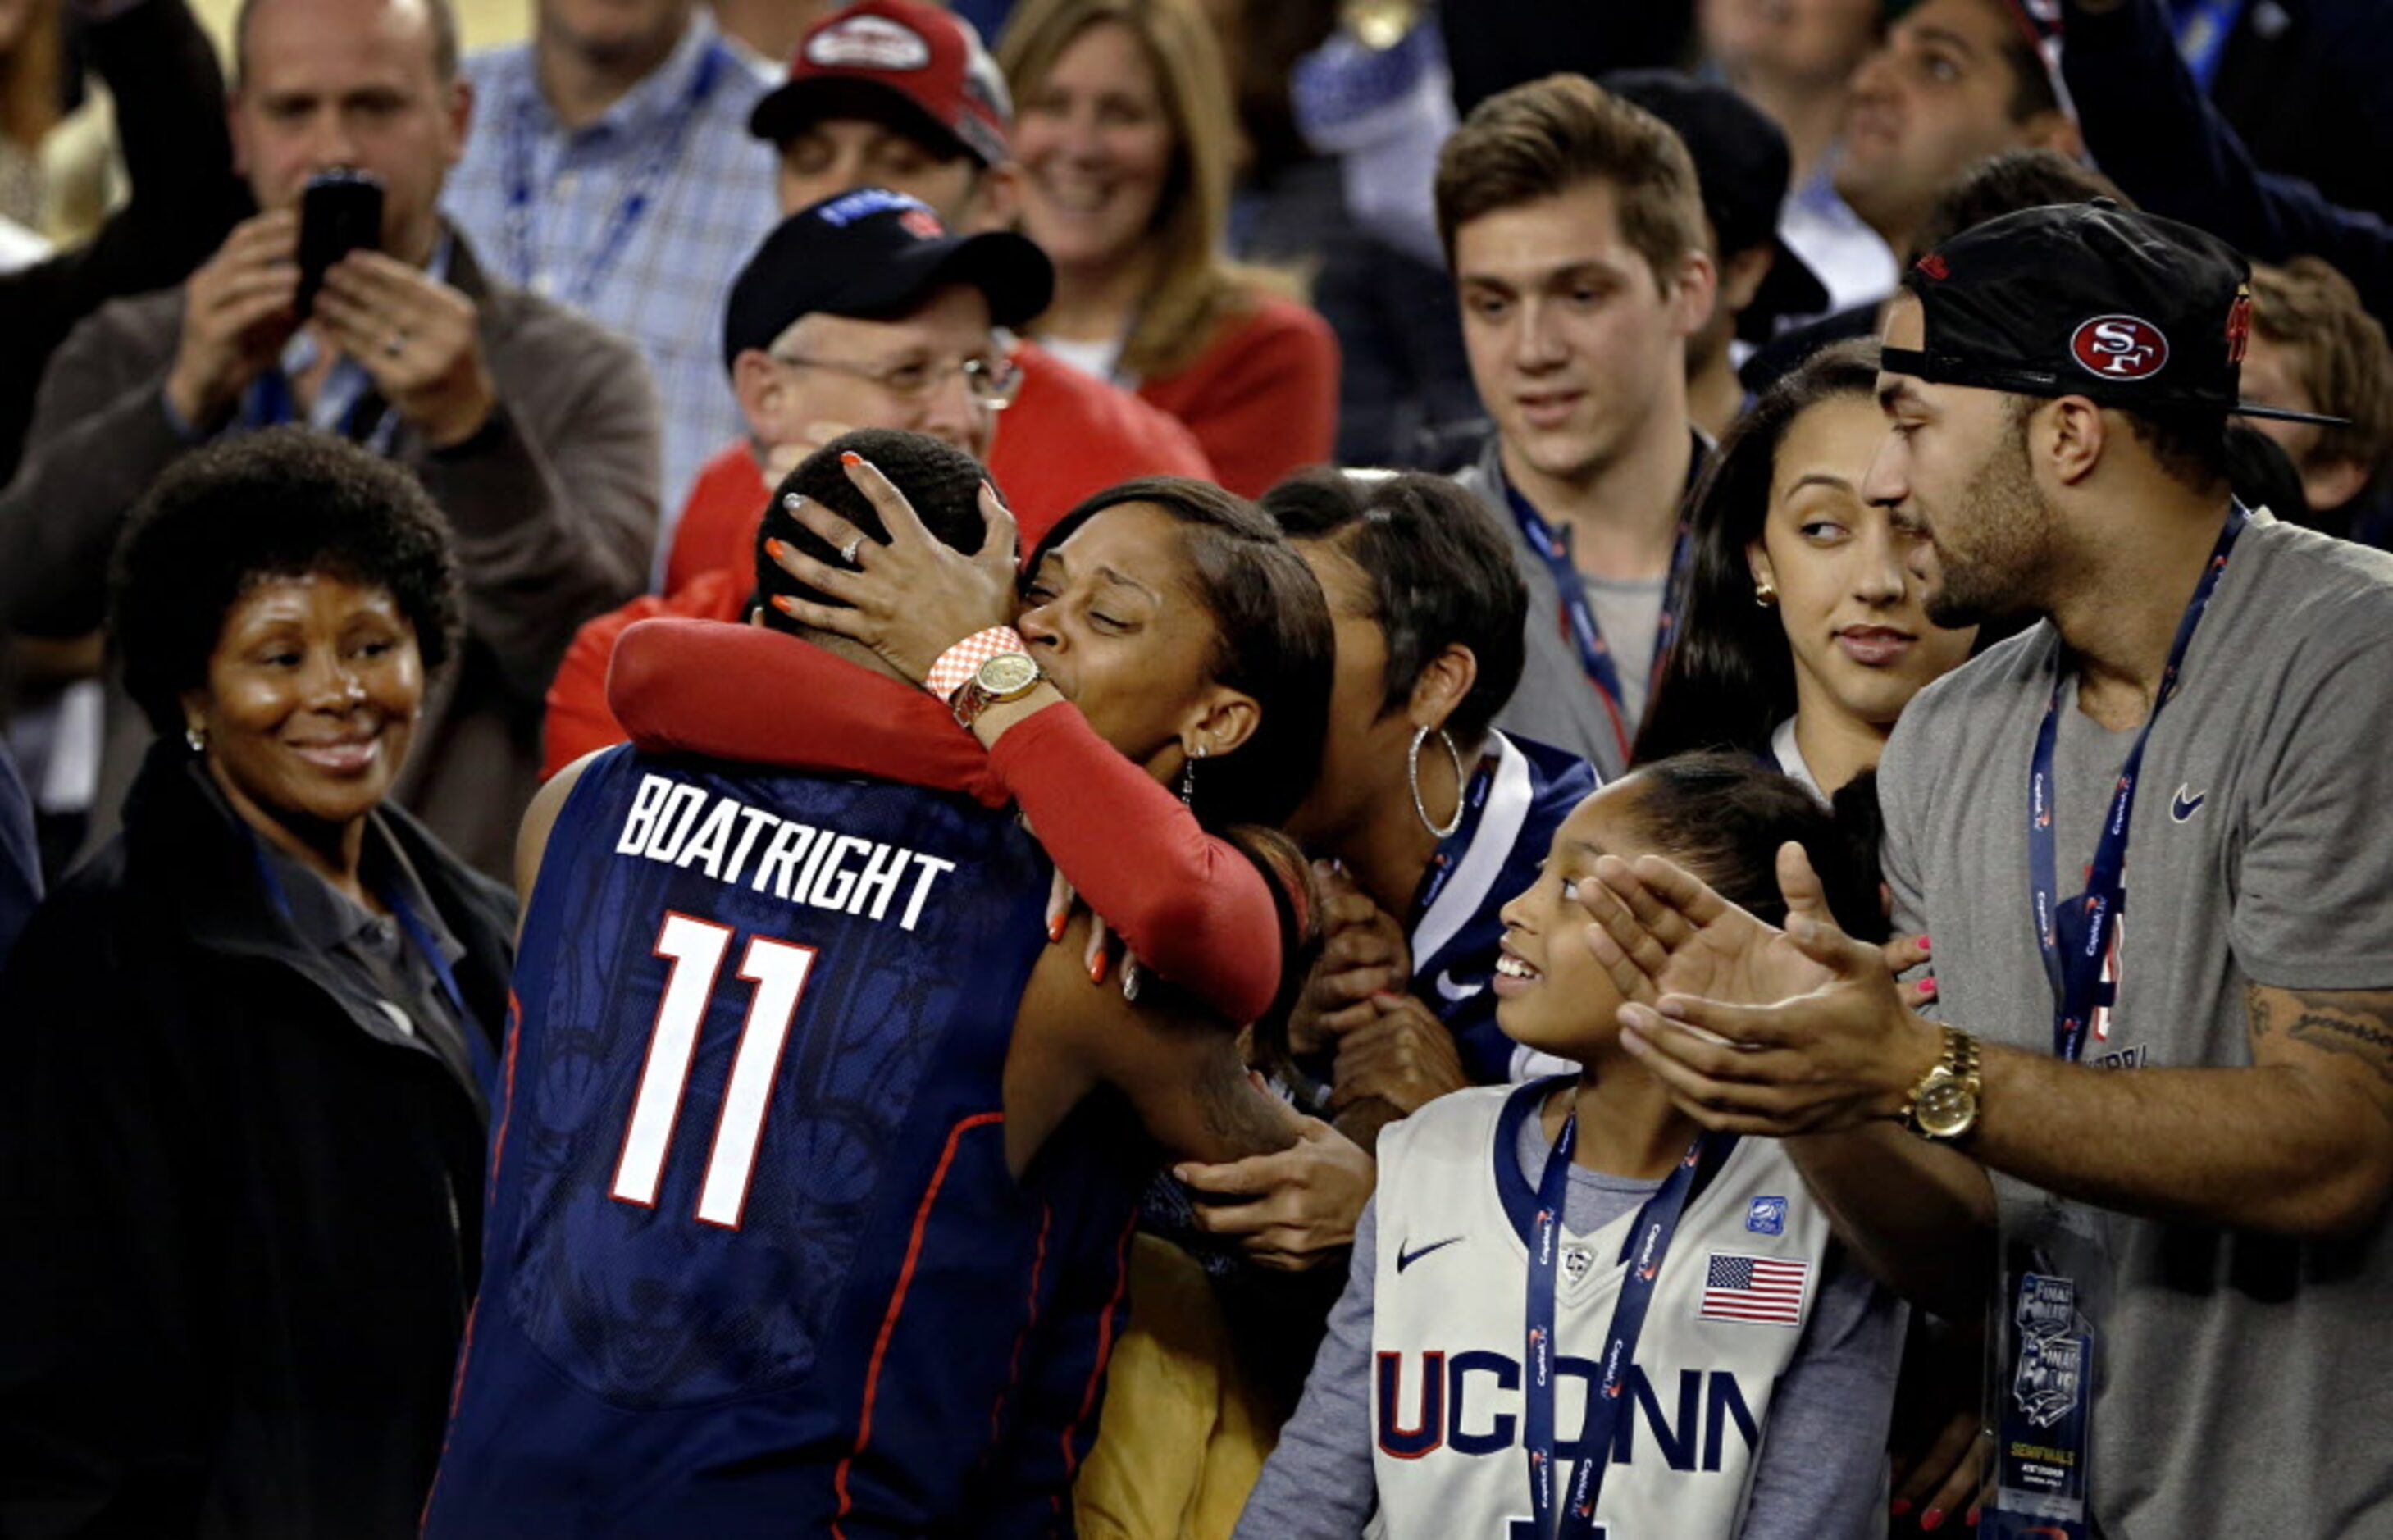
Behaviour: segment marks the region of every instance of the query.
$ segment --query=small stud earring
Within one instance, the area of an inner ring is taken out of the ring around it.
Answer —
[[[1778,601],[1778,593],[1770,581],[1764,580],[1757,581],[1754,594],[1756,606],[1765,608],[1772,607]]]
[[[204,728],[199,724],[193,724],[186,727],[184,738],[190,750],[195,754],[204,753],[207,740]]]

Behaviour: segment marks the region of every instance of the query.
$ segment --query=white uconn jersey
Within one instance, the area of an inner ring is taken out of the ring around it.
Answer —
[[[1538,1204],[1514,1154],[1520,1128],[1557,1082],[1478,1089],[1445,1096],[1384,1131],[1380,1143],[1372,1397],[1379,1511],[1367,1533],[1395,1539],[1536,1540],[1522,1435],[1527,1250]],[[1686,1207],[1662,1268],[1629,1371],[1596,1518],[1601,1540],[1689,1540],[1733,1534],[1744,1512],[1773,1390],[1797,1351],[1819,1286],[1830,1227],[1776,1141],[1742,1140]],[[1620,1254],[1637,1222],[1634,1209],[1589,1235],[1564,1234],[1556,1311],[1556,1488],[1563,1488],[1577,1465],[1587,1402],[1624,1271]]]

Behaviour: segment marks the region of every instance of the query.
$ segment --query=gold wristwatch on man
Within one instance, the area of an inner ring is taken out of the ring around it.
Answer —
[[[1979,1116],[1981,1087],[1981,1045],[1974,1034],[1949,1024],[1942,1024],[1942,1053],[1939,1062],[1912,1088],[1903,1114],[1903,1126],[1924,1138],[1945,1144],[1958,1142],[1973,1129]]]

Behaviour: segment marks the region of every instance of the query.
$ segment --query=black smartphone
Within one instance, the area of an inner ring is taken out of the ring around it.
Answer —
[[[309,180],[302,195],[298,254],[300,271],[295,310],[303,320],[309,314],[327,270],[353,250],[380,247],[384,189],[378,178],[362,171],[342,168],[319,173]]]

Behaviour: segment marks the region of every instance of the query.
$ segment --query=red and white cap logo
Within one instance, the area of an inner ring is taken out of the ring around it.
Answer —
[[[767,105],[817,80],[862,78],[883,85],[909,99],[984,163],[995,164],[1007,159],[1012,107],[1001,73],[970,22],[928,0],[861,0],[818,23],[803,41],[791,63],[788,84],[766,99]]]
[[[2138,381],[2156,375],[2166,364],[2170,350],[2167,339],[2156,326],[2135,317],[2113,315],[2087,320],[2072,334],[2071,350],[2077,362],[2089,372],[2107,380]]]
[[[892,19],[870,14],[839,17],[806,38],[802,56],[805,62],[822,69],[872,71],[910,71],[922,69],[932,62],[932,46],[919,33]]]

